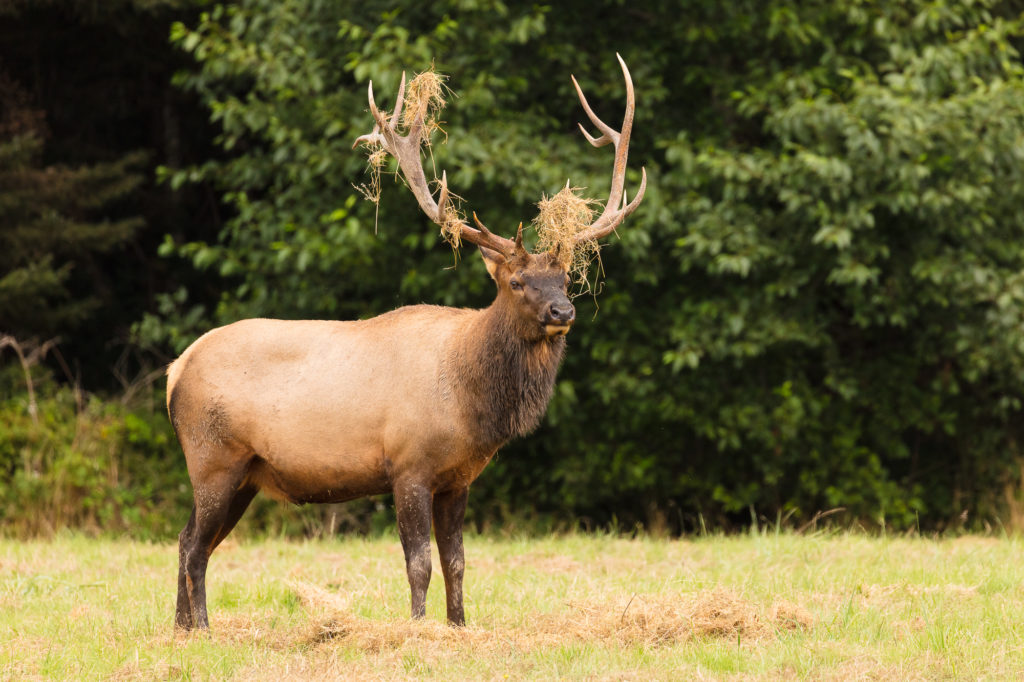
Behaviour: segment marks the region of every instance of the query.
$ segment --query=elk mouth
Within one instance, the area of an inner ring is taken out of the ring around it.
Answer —
[[[549,322],[544,325],[545,332],[548,337],[563,336],[567,334],[572,326],[571,322]]]

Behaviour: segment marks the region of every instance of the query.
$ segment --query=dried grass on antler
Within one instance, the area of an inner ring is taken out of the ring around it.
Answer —
[[[577,235],[591,224],[595,206],[599,206],[600,202],[579,195],[583,188],[571,187],[568,182],[561,191],[551,197],[544,196],[538,204],[539,213],[532,223],[539,237],[537,251],[549,251],[556,254],[561,264],[566,268],[575,284],[583,291],[590,289],[587,274],[589,267],[599,256],[600,247],[597,240],[578,240]]]
[[[445,94],[450,91],[444,83],[448,79],[446,75],[435,72],[432,64],[430,69],[419,74],[410,81],[407,87],[405,97],[405,105],[402,115],[402,123],[407,131],[418,118],[422,118],[424,129],[424,145],[430,146],[430,135],[436,130],[442,130],[437,120],[447,104]]]
[[[461,247],[463,230],[465,224],[465,216],[460,209],[463,199],[449,191],[447,195],[447,200],[441,207],[441,214],[439,223],[441,235],[456,252]]]

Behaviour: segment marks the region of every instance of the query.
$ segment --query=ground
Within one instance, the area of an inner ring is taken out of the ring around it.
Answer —
[[[213,555],[208,576],[211,634],[186,636],[172,631],[177,553],[174,545],[63,536],[47,541],[0,540],[0,679],[408,679],[710,679],[719,680],[836,679],[1019,679],[1024,673],[1024,542],[1012,537],[898,538],[843,532],[761,534],[669,540],[576,535],[535,538],[467,537],[467,629],[445,627],[443,583],[436,561],[425,621],[408,621],[409,596],[398,537],[308,541],[230,540]]]

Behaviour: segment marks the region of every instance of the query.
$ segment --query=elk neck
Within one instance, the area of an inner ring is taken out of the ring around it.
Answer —
[[[546,411],[553,389],[557,371],[565,350],[565,336],[539,336],[537,329],[525,327],[507,296],[499,295],[492,305],[477,312],[468,323],[464,335],[456,340],[456,347],[449,353],[447,367],[456,386],[462,414],[471,426],[475,437],[484,445],[498,447],[515,437],[526,434],[535,429]]]

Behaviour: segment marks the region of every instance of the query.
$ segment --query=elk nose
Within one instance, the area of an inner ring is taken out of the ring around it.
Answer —
[[[549,313],[552,320],[561,323],[570,323],[574,321],[575,315],[574,307],[568,303],[552,303],[549,309]]]

